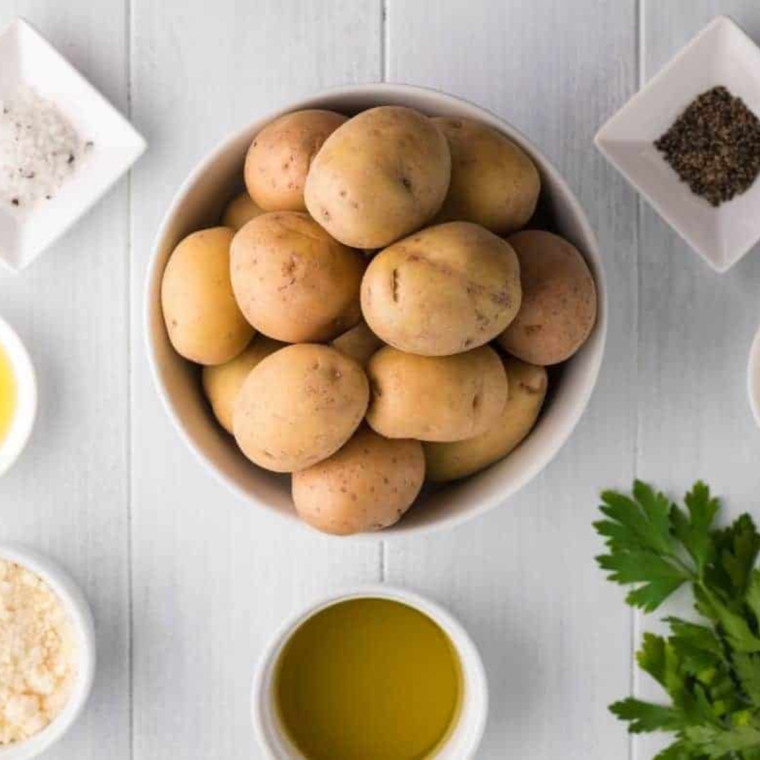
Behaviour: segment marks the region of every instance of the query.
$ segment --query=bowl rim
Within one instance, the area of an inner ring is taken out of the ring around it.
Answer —
[[[0,760],[29,760],[45,752],[68,732],[84,710],[93,686],[97,660],[95,627],[91,609],[84,594],[70,575],[55,561],[40,552],[20,543],[12,542],[0,542],[0,558],[17,564],[37,575],[49,586],[62,603],[75,628],[80,648],[76,683],[67,703],[61,712],[40,732],[19,743],[0,746]]]
[[[477,505],[461,513],[446,516],[433,522],[405,529],[394,526],[385,530],[339,537],[318,533],[326,541],[392,542],[435,533],[453,528],[485,514],[518,493],[549,464],[572,435],[587,407],[597,383],[604,357],[608,326],[608,299],[604,266],[596,236],[578,199],[554,164],[522,131],[487,109],[461,97],[430,87],[391,83],[365,83],[331,87],[290,102],[252,120],[227,135],[197,162],[175,193],[154,237],[145,278],[143,309],[143,333],[151,375],[162,404],[173,426],[197,460],[242,501],[268,507],[267,503],[254,497],[212,463],[186,430],[162,381],[151,325],[156,314],[161,315],[160,298],[154,298],[154,292],[161,293],[155,284],[165,265],[160,262],[159,250],[188,194],[203,174],[226,153],[229,148],[258,123],[269,121],[293,110],[324,107],[324,98],[348,96],[371,96],[379,92],[408,97],[421,96],[434,97],[454,107],[466,107],[482,120],[510,137],[540,160],[539,170],[563,190],[564,199],[589,245],[584,254],[593,264],[598,303],[597,320],[589,341],[594,340],[597,345],[589,360],[583,390],[564,429],[522,473],[515,478],[506,492],[495,490],[479,499]],[[285,515],[274,509],[261,510],[275,519],[285,519],[313,536],[317,532],[294,514]]]
[[[760,427],[760,327],[758,327],[751,344],[749,355],[747,373],[747,391],[751,410],[755,421],[758,427]]]
[[[270,707],[268,699],[279,658],[284,648],[299,628],[310,619],[327,608],[347,601],[359,599],[386,599],[406,605],[430,618],[449,638],[458,656],[467,687],[472,696],[469,716],[460,715],[457,721],[457,729],[461,724],[467,754],[461,760],[473,759],[486,729],[489,707],[489,689],[487,675],[479,649],[466,628],[447,608],[425,596],[402,587],[386,584],[367,584],[340,588],[329,594],[313,598],[282,621],[268,640],[255,666],[252,684],[250,705],[255,736],[270,760],[278,760],[268,734],[269,713]],[[444,743],[435,756],[447,749]]]

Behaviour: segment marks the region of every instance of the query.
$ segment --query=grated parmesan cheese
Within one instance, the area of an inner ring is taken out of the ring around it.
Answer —
[[[0,747],[27,739],[45,728],[64,708],[71,694],[77,673],[77,650],[73,626],[58,597],[40,577],[19,565],[0,559]]]
[[[10,97],[0,100],[0,203],[17,208],[26,208],[43,199],[51,199],[60,188],[73,174],[90,144],[83,141],[60,111],[49,101],[42,98],[31,88],[21,85]]]

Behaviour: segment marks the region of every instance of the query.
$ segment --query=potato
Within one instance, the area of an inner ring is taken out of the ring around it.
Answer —
[[[196,232],[183,239],[171,254],[163,275],[161,291],[162,309],[170,341],[177,352],[184,357],[199,364],[210,365],[222,364],[237,356],[249,343],[255,332],[243,316],[235,300],[230,281],[230,245],[235,231],[225,227],[217,227]]]
[[[364,317],[370,328],[386,343],[404,351],[429,356],[443,356],[462,352],[483,345],[501,333],[517,314],[521,301],[520,273],[517,257],[509,244],[484,228],[467,222],[454,222],[428,228],[390,246],[372,259],[362,283],[361,300]]]
[[[546,395],[548,378],[546,370],[542,367],[525,363],[512,357],[507,357],[503,359],[508,381],[508,399],[501,414],[495,417],[486,431],[475,437],[462,441],[446,443],[425,443],[424,448],[427,465],[427,476],[429,480],[437,482],[451,481],[471,475],[504,458],[520,444],[532,429],[538,417]]]
[[[270,339],[260,334],[243,352],[233,359],[221,365],[204,367],[202,373],[202,384],[207,398],[218,421],[228,433],[233,433],[233,413],[234,403],[243,384],[252,369],[266,357],[285,346],[285,344]]]
[[[522,229],[535,212],[541,186],[539,173],[532,160],[520,147],[496,130],[477,121],[455,117],[441,117],[432,119],[447,137],[451,153],[452,164],[449,190],[437,221],[463,220],[477,223],[498,234],[507,234]]]
[[[243,314],[256,329],[272,338],[290,343],[327,341],[346,331],[361,319],[359,296],[360,286],[366,263],[362,254],[335,241],[307,214],[295,212],[276,212],[262,215],[248,223],[235,235],[231,250],[231,275],[234,292]]]
[[[461,354],[444,357],[426,357],[402,352],[388,346],[381,349],[371,358],[366,368],[371,388],[371,400],[366,419],[376,432],[388,438],[413,438],[425,441],[455,441],[470,438],[484,432],[501,412],[508,396],[507,378],[501,360],[494,350],[486,346]]]
[[[247,192],[242,192],[231,200],[225,208],[222,219],[222,224],[236,231],[243,227],[247,222],[265,212],[255,204]]]
[[[334,237],[349,246],[367,249],[382,248],[423,226],[441,207],[449,185],[450,155],[446,139],[429,118],[414,110],[402,107],[383,106],[364,111],[336,130],[327,140],[313,162],[306,182],[305,195],[306,207],[314,218]]]
[[[253,462],[266,469],[278,472],[292,472],[304,469],[332,455],[350,438],[361,422],[368,404],[369,392],[367,377],[359,365],[333,348],[314,344],[299,344],[284,348],[263,359],[249,374],[236,398],[233,414],[234,435],[241,450]]]
[[[244,172],[246,186],[253,201],[266,211],[305,211],[304,186],[312,161],[330,134],[348,119],[342,115],[328,110],[304,110],[287,114],[275,120],[261,130],[254,139],[247,153]]]
[[[326,533],[341,535],[380,530],[397,522],[414,502],[424,482],[425,466],[422,445],[417,441],[405,439],[391,440],[379,435],[363,425],[340,450],[327,459],[293,475],[292,484],[293,501],[299,516],[312,526]]]
[[[363,321],[333,340],[331,345],[360,364],[364,366],[374,353],[384,344],[369,328]]]
[[[523,304],[517,316],[497,341],[506,351],[527,362],[547,366],[566,361],[583,345],[594,327],[597,313],[597,295],[593,277],[582,255],[573,245],[558,236],[548,232],[534,230],[518,233],[509,239],[520,261],[523,291]]]

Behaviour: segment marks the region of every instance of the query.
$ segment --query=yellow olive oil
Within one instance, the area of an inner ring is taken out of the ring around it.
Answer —
[[[9,431],[15,414],[17,395],[15,378],[10,360],[0,343],[0,448]]]
[[[458,717],[463,689],[461,668],[458,656],[447,634],[428,616],[402,603],[376,597],[344,601],[322,610],[300,626],[285,647],[279,659],[275,677],[275,697],[281,723],[293,743],[310,760],[420,760],[433,757],[452,731]]]

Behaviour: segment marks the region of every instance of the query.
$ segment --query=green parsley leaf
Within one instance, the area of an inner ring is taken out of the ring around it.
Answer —
[[[716,669],[724,663],[724,655],[721,641],[710,628],[692,623],[673,617],[669,617],[664,620],[670,625],[671,633],[668,642],[678,656],[686,672],[704,683],[711,683]]]
[[[722,728],[712,725],[697,725],[686,727],[683,732],[685,737],[693,746],[696,753],[702,753],[711,759],[719,760],[728,755],[746,750],[755,750],[760,744],[760,727],[752,725],[744,725],[727,728]]]
[[[743,597],[749,584],[750,577],[760,551],[760,536],[752,519],[748,514],[744,514],[726,529],[713,531],[712,536],[716,552],[716,560],[706,574],[706,581],[709,586],[721,592],[726,599],[738,599]]]
[[[629,722],[629,733],[636,733],[650,732],[659,730],[672,731],[680,730],[687,725],[685,716],[677,709],[642,701],[634,698],[628,698],[610,706],[610,711],[620,719]]]
[[[745,597],[745,601],[754,616],[756,626],[760,626],[760,571],[756,569],[751,572]]]
[[[710,530],[714,519],[720,507],[719,500],[711,497],[709,488],[703,482],[698,482],[686,495],[684,500],[688,510],[688,515],[674,504],[671,513],[671,520],[673,531],[694,561],[697,566],[699,577],[703,575],[705,567],[712,561],[715,555],[715,548]]]
[[[698,756],[694,754],[691,748],[684,741],[678,741],[659,753],[654,760],[696,760]]]
[[[737,652],[732,657],[737,679],[743,691],[750,703],[757,707],[760,707],[760,655]]]
[[[682,585],[690,580],[691,576],[676,564],[652,552],[634,549],[628,550],[621,548],[608,555],[597,558],[600,567],[609,573],[609,579],[620,584],[629,584],[638,583],[643,584],[627,594],[626,601],[631,605],[649,611],[655,610]]]
[[[678,558],[676,538],[672,532],[671,517],[673,506],[666,497],[638,480],[634,485],[633,499],[616,492],[607,491],[602,494],[603,505],[599,508],[608,519],[595,523],[596,530],[605,537],[609,553],[597,558],[599,565],[609,573],[610,580],[622,584],[641,584],[629,593],[626,600],[629,604],[650,611],[657,608],[683,584],[693,579],[694,573]]]
[[[733,604],[724,604],[715,593],[711,592],[708,588],[698,585],[695,589],[695,594],[698,600],[699,609],[712,611],[710,617],[719,623],[731,647],[737,651],[749,653],[760,652],[760,638],[753,633],[747,620],[740,614],[733,611],[732,607],[741,609],[741,605]]]
[[[662,685],[666,687],[666,674],[667,670],[666,657],[666,643],[663,637],[648,632],[644,633],[642,646],[636,655],[637,661],[642,670],[648,673],[658,682]]]

